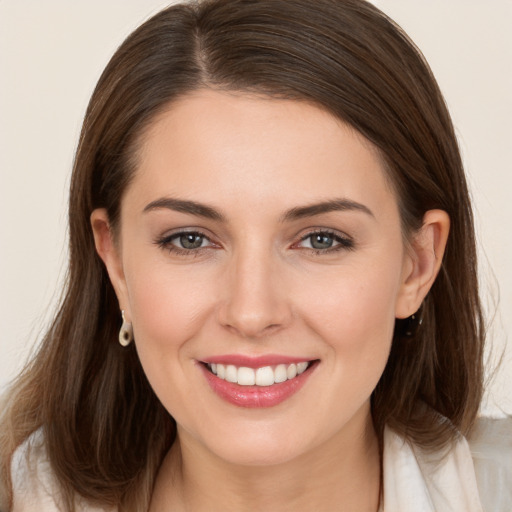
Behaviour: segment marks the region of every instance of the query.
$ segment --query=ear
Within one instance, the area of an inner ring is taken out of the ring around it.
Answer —
[[[122,260],[118,244],[116,244],[106,209],[101,208],[93,211],[90,218],[97,253],[105,264],[109,277],[114,289],[119,302],[120,310],[124,310],[126,320],[130,322],[131,315],[129,309],[129,304],[126,283],[122,264]]]
[[[409,250],[404,262],[401,287],[396,305],[395,318],[407,318],[416,312],[420,307],[423,301],[433,284],[440,270],[450,228],[450,219],[447,213],[441,210],[428,210],[424,216],[422,228],[412,237]]]

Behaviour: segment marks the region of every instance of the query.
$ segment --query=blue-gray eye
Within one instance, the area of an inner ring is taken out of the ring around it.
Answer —
[[[349,250],[354,248],[354,241],[348,237],[327,231],[314,231],[316,232],[311,232],[302,238],[300,242],[299,247],[316,251],[319,253],[330,253],[331,251],[335,251],[345,249]]]
[[[205,240],[205,236],[195,233],[183,233],[178,238],[177,236],[175,240],[177,239],[182,248],[191,250],[196,249],[202,247]]]
[[[316,233],[309,236],[310,243],[312,248],[318,250],[331,248],[334,244],[335,241],[333,236],[327,233]]]

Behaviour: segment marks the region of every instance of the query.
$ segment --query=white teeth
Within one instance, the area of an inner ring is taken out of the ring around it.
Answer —
[[[221,379],[244,386],[270,386],[274,384],[285,382],[287,380],[292,379],[301,374],[308,368],[310,362],[301,362],[296,364],[293,363],[288,365],[280,364],[274,367],[269,366],[261,367],[256,369],[245,367],[237,367],[233,365],[215,364],[214,363],[208,364],[209,369]]]
[[[229,365],[226,367],[225,374],[225,380],[232,383],[236,383],[238,379],[237,372],[237,368],[233,365]]]
[[[255,385],[255,370],[251,368],[244,367],[240,367],[239,369],[238,367],[238,384],[241,385],[247,386],[251,385]]]
[[[259,386],[269,386],[274,384],[274,372],[270,366],[265,366],[267,367],[258,368],[256,371],[255,383]]]
[[[297,368],[296,364],[290,364],[287,369],[287,378],[290,379],[294,378],[297,374]]]
[[[308,363],[306,362],[302,362],[297,364],[297,374],[301,374],[302,373],[307,369],[308,365]]]
[[[283,364],[281,364],[276,367],[275,372],[275,383],[280,383],[285,381],[288,379],[287,374],[287,367]]]

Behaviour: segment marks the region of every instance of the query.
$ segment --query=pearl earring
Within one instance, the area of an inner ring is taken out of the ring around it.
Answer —
[[[133,338],[133,331],[132,324],[126,321],[124,315],[124,309],[121,312],[123,322],[119,332],[119,343],[124,347],[128,346],[132,342]]]

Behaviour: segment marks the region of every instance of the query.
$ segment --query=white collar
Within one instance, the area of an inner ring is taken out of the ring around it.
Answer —
[[[453,512],[483,512],[479,496],[471,452],[465,439],[461,437],[443,458],[432,456],[420,448],[407,442],[390,429],[386,427],[384,435],[383,471],[384,477],[384,503],[380,510],[384,512]]]

